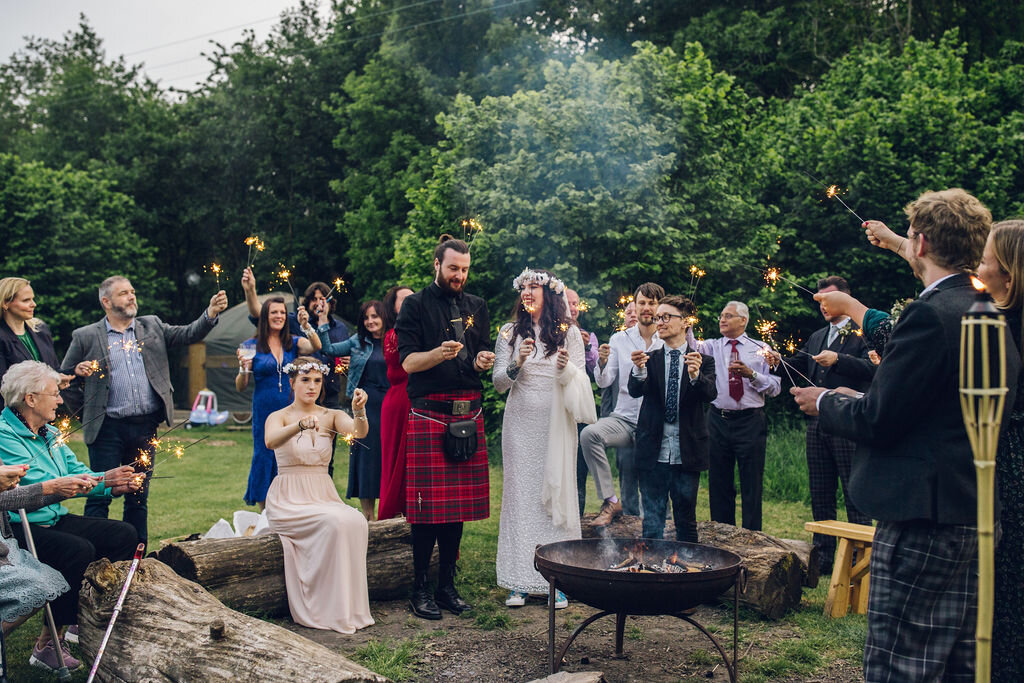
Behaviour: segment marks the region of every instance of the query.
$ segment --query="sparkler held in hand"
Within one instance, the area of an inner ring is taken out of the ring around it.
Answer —
[[[246,265],[250,269],[254,267],[253,249],[256,248],[257,255],[265,249],[265,243],[256,235],[252,235],[244,240],[244,244],[249,247],[247,256]]]
[[[839,196],[841,191],[839,187],[833,184],[826,189],[826,196],[829,198],[833,198],[838,200],[852,215],[856,217],[861,224],[865,222],[856,212],[847,205],[843,199]]]

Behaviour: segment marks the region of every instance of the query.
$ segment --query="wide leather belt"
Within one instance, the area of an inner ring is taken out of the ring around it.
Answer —
[[[713,408],[714,412],[718,413],[723,419],[734,419],[744,417],[746,416],[762,410],[762,408],[757,407],[755,408],[751,408],[739,410],[730,410]]]
[[[462,416],[471,414],[481,408],[481,399],[467,400],[443,401],[421,398],[415,398],[411,400],[411,406],[416,409],[441,413],[454,416]]]

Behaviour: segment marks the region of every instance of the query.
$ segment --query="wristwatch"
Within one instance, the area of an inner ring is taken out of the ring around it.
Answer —
[[[751,376],[750,381],[754,381],[756,380],[758,376],[756,371],[752,371],[752,375]]]

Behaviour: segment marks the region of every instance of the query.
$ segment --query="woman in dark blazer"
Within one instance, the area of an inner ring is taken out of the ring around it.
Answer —
[[[50,331],[45,324],[33,316],[36,307],[33,290],[28,280],[16,277],[0,278],[0,340],[0,379],[6,373],[9,367],[25,360],[41,361],[59,372],[60,368]],[[92,371],[89,363],[81,362],[75,368],[75,376],[88,377]],[[70,375],[62,375],[61,389],[65,388],[74,377]],[[0,409],[5,405],[0,397]]]

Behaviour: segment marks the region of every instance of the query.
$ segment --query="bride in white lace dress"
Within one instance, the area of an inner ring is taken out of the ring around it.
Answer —
[[[573,330],[564,296],[564,284],[548,271],[526,269],[512,284],[519,293],[514,322],[503,326],[497,338],[493,379],[496,390],[509,393],[504,412],[502,437],[503,489],[497,556],[497,584],[510,591],[506,604],[511,607],[523,605],[528,594],[547,594],[548,583],[533,567],[535,545],[581,538],[576,485],[577,422],[593,422],[596,418],[593,393],[585,369],[584,351],[581,336]],[[567,601],[559,590],[555,607],[566,607]]]

